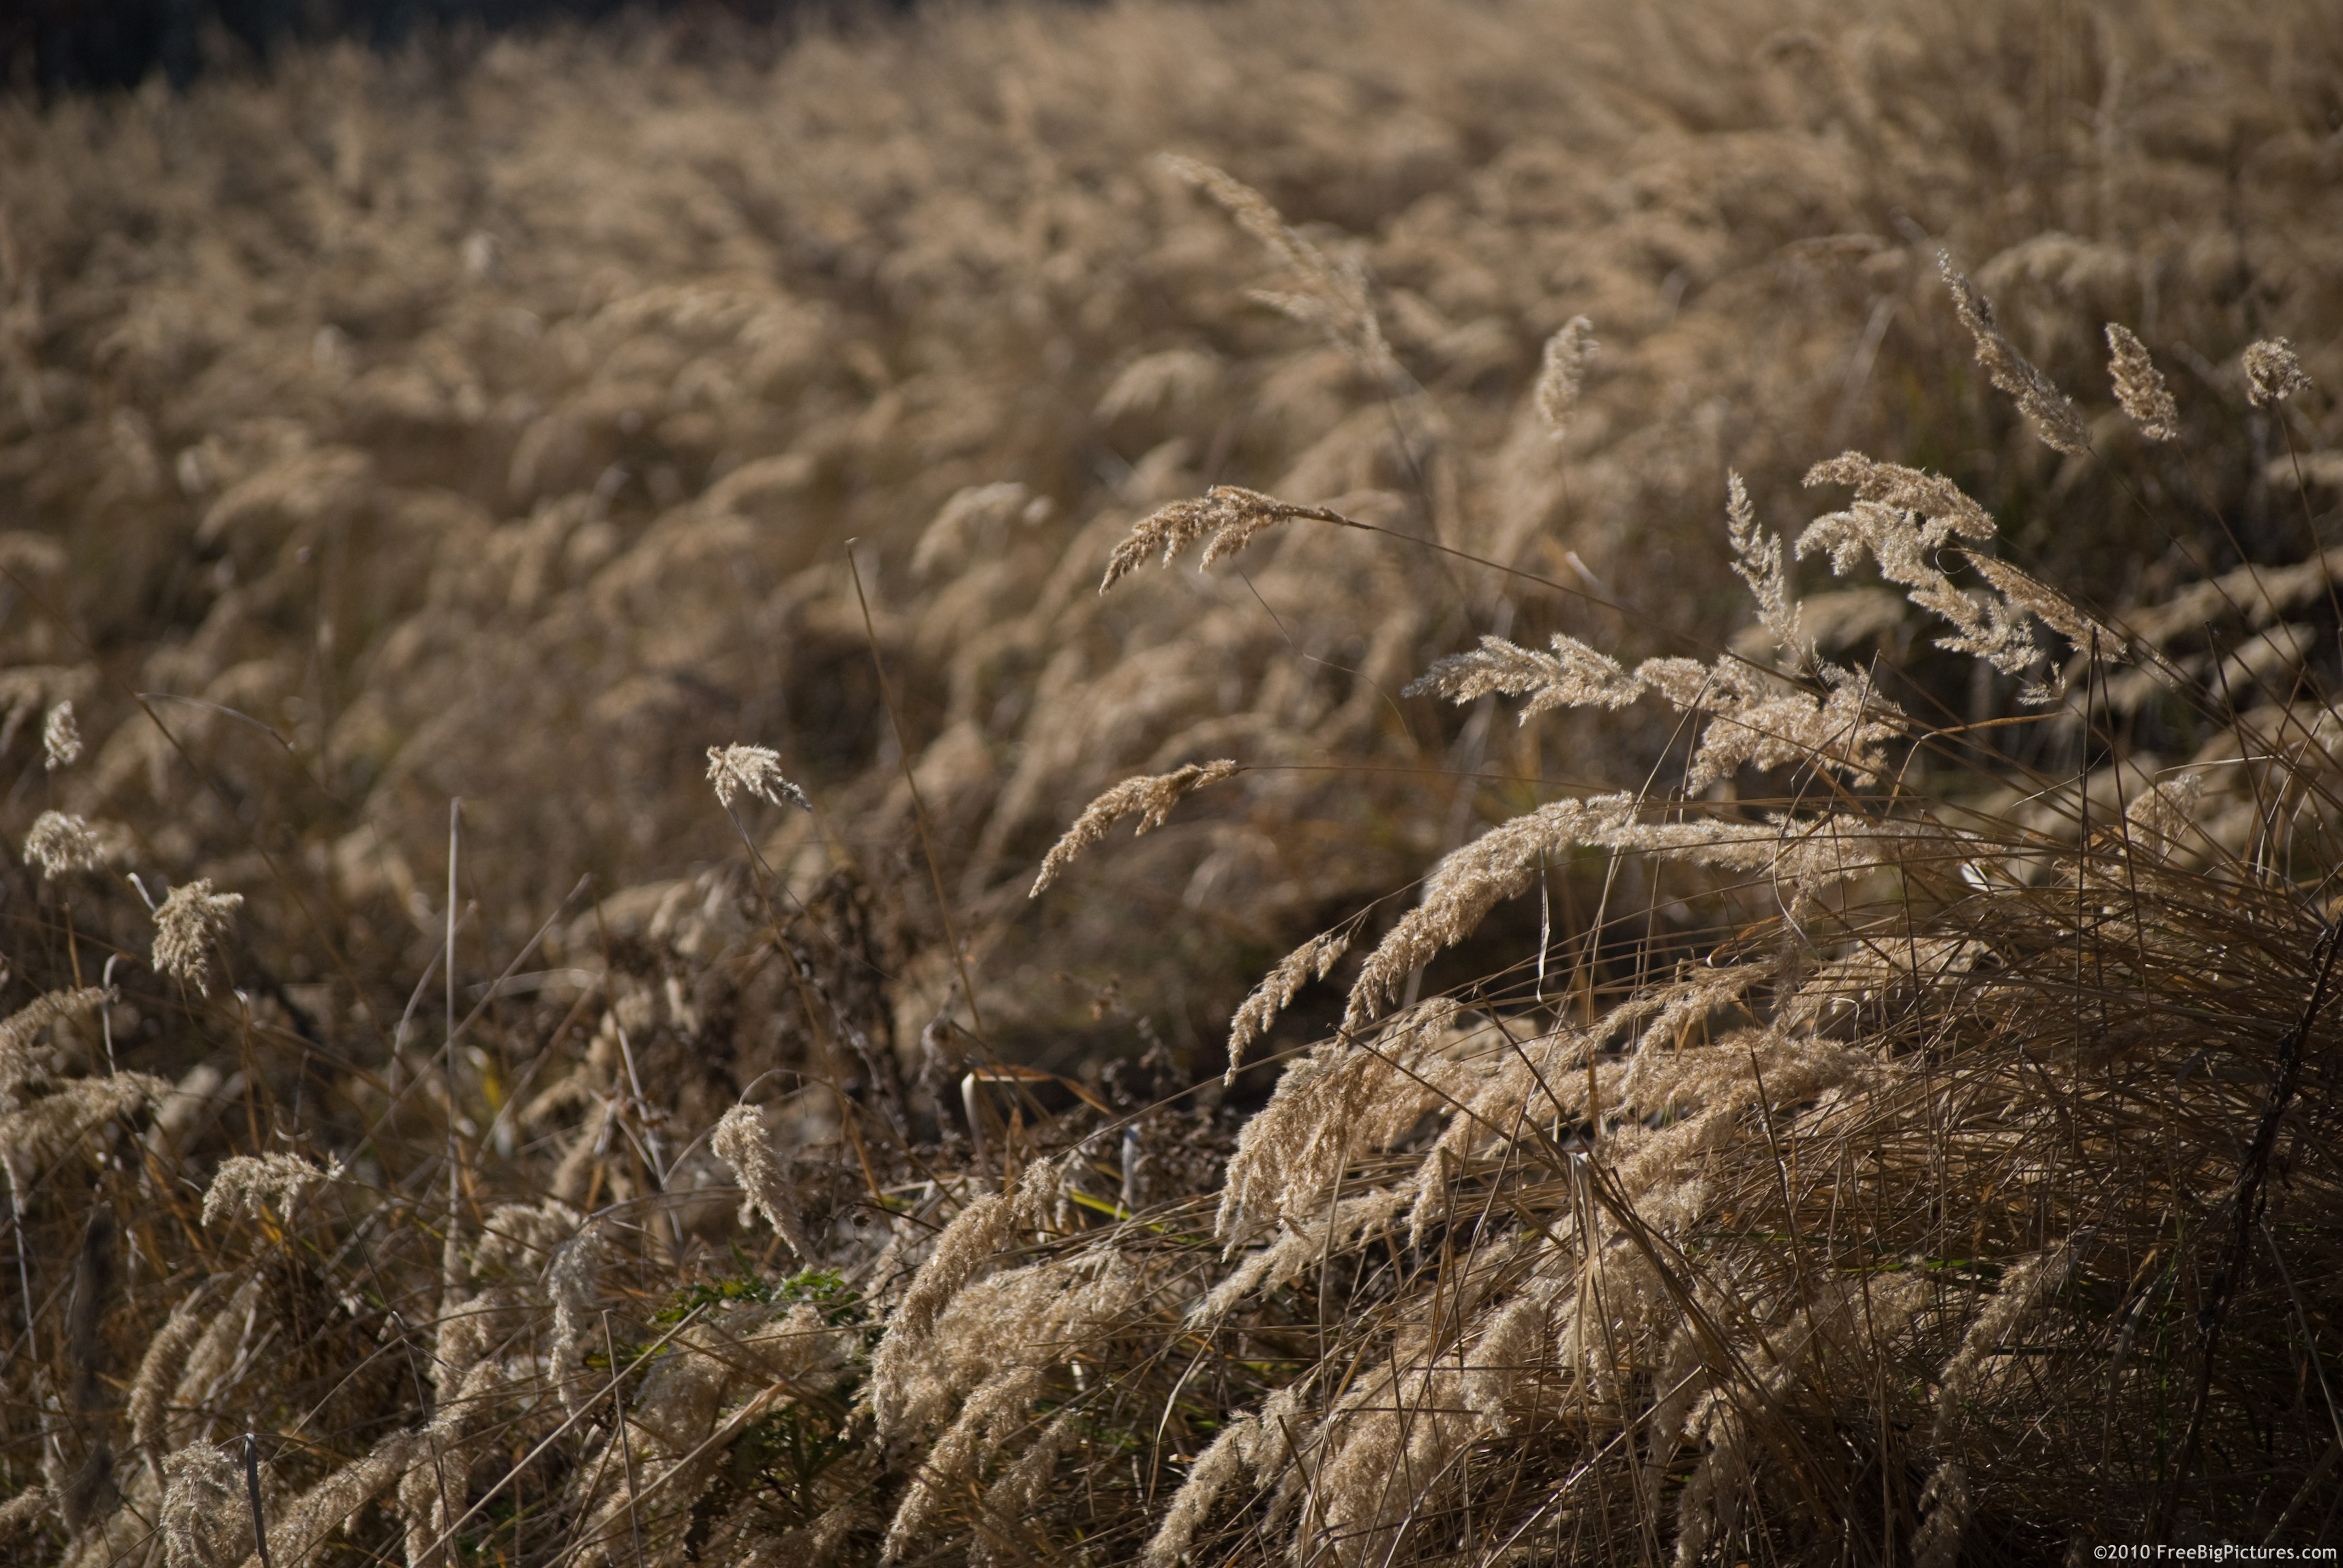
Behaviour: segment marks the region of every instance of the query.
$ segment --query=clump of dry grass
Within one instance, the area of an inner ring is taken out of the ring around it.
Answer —
[[[2264,25],[1876,12],[1835,45],[1781,12],[1442,11],[1345,10],[985,15],[798,46],[767,75],[725,74],[584,38],[499,46],[444,85],[337,55],[278,84],[10,120],[0,477],[42,528],[0,539],[14,589],[0,753],[25,737],[14,1011],[0,1026],[0,1151],[13,1205],[0,1540],[31,1562],[668,1563],[2044,1561],[2107,1539],[2310,1541],[2336,1511],[2334,1020],[2338,719],[2328,504],[2330,284],[2281,243],[2326,214],[2317,56]],[[2184,244],[2149,219],[2217,188],[2226,227]],[[96,537],[129,542],[109,578],[75,554]]]
[[[1031,1050],[1088,1027],[1081,990],[1011,982],[1020,969],[1112,970],[1184,1043],[1238,1002],[1255,958],[1284,950],[1498,809],[1476,786],[1417,839],[1312,832],[1343,798],[1409,825],[1423,769],[1542,776],[1565,760],[1552,720],[1454,755],[1455,722],[1389,695],[1457,641],[1463,604],[1527,647],[1564,631],[1634,663],[1733,609],[1737,585],[1705,541],[1723,472],[1741,473],[1757,515],[1787,515],[1807,467],[1848,447],[1910,459],[1909,431],[1944,432],[1928,465],[2029,528],[2045,581],[2124,550],[2143,575],[2119,599],[2303,552],[2277,437],[2316,448],[2326,407],[2292,398],[2259,437],[2234,416],[2237,352],[2284,320],[2314,378],[2338,315],[2330,278],[2301,259],[2328,220],[2322,34],[2243,13],[2078,22],[1881,5],[1844,39],[1792,4],[1635,17],[1584,7],[1151,8],[1034,21],[1014,8],[802,43],[766,65],[710,66],[674,37],[624,33],[496,43],[454,73],[328,50],[260,83],[211,82],[185,97],[6,108],[0,489],[14,522],[0,557],[44,605],[9,621],[5,738],[21,747],[68,702],[87,749],[38,804],[144,837],[136,862],[255,899],[243,938],[286,983],[337,988],[318,1028],[396,1017],[444,933],[433,896],[447,797],[472,802],[477,940],[524,941],[585,869],[646,900],[730,849],[693,785],[710,739],[766,737],[828,816],[750,820],[760,851],[800,895],[847,862],[905,906],[896,1035],[913,1038],[959,985],[924,871],[894,858],[910,813],[840,550],[857,538],[918,779],[995,1027]],[[1994,304],[1999,342],[2063,387],[2093,383],[2098,320],[2127,321],[2191,400],[2197,468],[2145,471],[2159,496],[2204,490],[2145,551],[2112,470],[2041,450],[1990,390],[1936,276],[1942,249]],[[1094,605],[1081,593],[1134,518],[1219,486],[1339,512],[1638,608],[1631,622],[1458,561],[1399,560],[1289,525],[1253,542],[1244,575]],[[1156,951],[1129,950],[1119,900],[1021,899],[1050,839],[1114,779],[1224,755],[1254,764],[1222,809],[1145,847],[1167,905]],[[1812,628],[1850,668],[1919,623],[1855,587],[1815,608]],[[1651,763],[1674,719],[1624,708],[1570,731],[1577,745]],[[1340,756],[1390,772],[1310,773]]]

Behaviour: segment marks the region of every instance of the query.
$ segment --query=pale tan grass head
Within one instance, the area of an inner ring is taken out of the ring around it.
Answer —
[[[1734,570],[1747,585],[1756,603],[1760,622],[1781,653],[1802,667],[1815,663],[1815,649],[1803,627],[1792,586],[1785,573],[1782,538],[1758,525],[1744,480],[1738,472],[1728,475],[1728,534],[1735,557]]]
[[[1244,1060],[1245,1054],[1310,980],[1324,980],[1348,950],[1354,930],[1347,925],[1312,938],[1287,956],[1262,980],[1232,1018],[1225,1082],[1232,1083]]]
[[[711,1135],[710,1147],[733,1171],[746,1192],[739,1216],[744,1226],[755,1214],[762,1214],[796,1256],[809,1258],[812,1251],[799,1209],[796,1193],[783,1163],[772,1147],[772,1134],[760,1110],[743,1103],[727,1112]]]
[[[40,1069],[27,1052],[41,1031],[61,1020],[84,1018],[108,1000],[108,992],[101,987],[87,987],[43,993],[0,1022],[0,1092],[11,1092]]]
[[[13,1079],[0,1092],[0,1163],[20,1179],[79,1145],[83,1140],[120,1117],[140,1111],[167,1097],[173,1086],[162,1079],[136,1071],[123,1071],[98,1078],[75,1077],[51,1085],[49,1093],[25,1095],[25,1080],[38,1074],[23,1072],[16,1061],[0,1061],[0,1069]]]
[[[585,1386],[586,1362],[596,1325],[595,1313],[601,1296],[601,1274],[608,1249],[606,1226],[591,1220],[578,1228],[575,1234],[555,1250],[546,1271],[546,1288],[553,1307],[549,1373],[564,1408],[575,1417],[588,1408],[592,1395]]]
[[[1363,266],[1355,257],[1332,258],[1294,229],[1259,192],[1209,164],[1175,155],[1163,155],[1162,165],[1182,181],[1206,194],[1287,267],[1298,286],[1298,293],[1256,291],[1253,297],[1310,325],[1318,326],[1365,370],[1381,381],[1395,382],[1403,375],[1384,336]]]
[[[1914,1545],[1915,1562],[1927,1568],[1946,1568],[1959,1561],[1962,1541],[1971,1521],[1974,1503],[1966,1463],[1957,1455],[1967,1406],[1989,1362],[2006,1354],[2009,1337],[2045,1298],[2063,1286],[2076,1260],[2071,1239],[2045,1252],[2018,1261],[2004,1271],[1998,1290],[1971,1321],[1956,1352],[1937,1372],[1936,1446],[1948,1456],[1925,1484],[1921,1500],[1922,1520]]]
[[[367,1453],[337,1469],[274,1508],[267,1522],[271,1567],[306,1568],[325,1559],[332,1539],[362,1510],[392,1491],[415,1463],[418,1450],[427,1440],[422,1434],[402,1432],[389,1434]]]
[[[1202,558],[1206,566],[1242,550],[1266,528],[1292,519],[1340,520],[1324,508],[1297,506],[1239,486],[1215,486],[1202,498],[1171,503],[1141,521],[1115,548],[1099,588],[1101,594],[1155,556],[1166,566],[1185,548],[1210,536]]]
[[[1140,1558],[1141,1568],[1175,1568],[1184,1561],[1194,1534],[1231,1483],[1252,1479],[1256,1468],[1253,1456],[1273,1429],[1265,1412],[1239,1418],[1225,1424],[1203,1452],[1196,1456]]]
[[[54,705],[45,716],[42,733],[45,768],[51,772],[70,766],[80,759],[84,750],[84,743],[77,726],[72,701],[68,699]]]
[[[1574,317],[1547,340],[1543,350],[1541,369],[1532,395],[1536,407],[1553,439],[1561,438],[1580,397],[1586,369],[1600,350],[1591,320],[1583,316]]]
[[[1114,787],[1095,799],[1046,854],[1028,897],[1039,897],[1082,851],[1101,841],[1113,823],[1134,813],[1139,818],[1134,835],[1142,835],[1163,823],[1175,804],[1197,789],[1236,775],[1240,765],[1224,758],[1206,764],[1188,764],[1171,773],[1134,778]]]
[[[188,1357],[211,1321],[204,1311],[206,1292],[193,1291],[174,1302],[170,1315],[145,1349],[126,1407],[134,1443],[158,1468],[163,1461],[168,1405],[181,1380]]]
[[[1957,587],[1936,562],[1937,551],[1954,538],[1987,540],[1996,532],[1992,518],[1955,485],[1940,477],[1851,453],[1815,466],[1805,476],[1806,485],[1845,484],[1856,489],[1855,506],[1817,518],[1801,533],[1795,546],[1799,558],[1819,550],[1828,553],[1834,573],[1844,576],[1869,554],[1888,580],[1905,588],[1912,603],[1950,623],[1953,632],[1936,642],[1942,648],[1985,659],[2004,674],[2023,674],[2042,657],[2026,630],[2025,614],[2000,596],[1975,597]]]
[[[26,1488],[0,1505],[0,1547],[13,1547],[19,1535],[27,1533],[54,1505],[55,1500],[45,1486],[34,1485]]]
[[[28,831],[23,848],[24,863],[39,866],[45,879],[54,879],[74,871],[100,869],[106,861],[105,846],[98,834],[79,816],[54,809],[42,812]]]
[[[116,1000],[9,1026],[0,1121],[32,1330],[127,1375],[136,1325],[156,1325],[120,1427],[151,1454],[255,1430],[274,1562],[872,1563],[898,1501],[905,1561],[1492,1563],[1549,1554],[1713,1564],[1875,1550],[1953,1557],[2120,1533],[2173,1493],[2236,1540],[2269,1538],[2326,1448],[2293,1309],[2332,1283],[2333,1159],[2297,1126],[2330,1100],[2331,1010],[2299,1029],[2301,1083],[2216,1355],[2162,1330],[2163,1282],[2221,1279],[2221,1213],[2315,975],[2332,849],[2328,566],[2289,559],[2294,473],[2327,504],[2336,409],[2293,387],[2285,410],[2080,454],[2058,387],[2097,371],[2086,323],[2127,312],[2195,375],[2268,325],[2333,337],[2302,0],[2102,15],[2051,49],[2024,6],[1897,11],[1825,44],[1761,5],[1650,25],[1636,8],[1346,1],[1325,7],[980,8],[698,67],[682,44],[518,37],[430,81],[361,53],[196,91],[0,114],[0,559],[63,613],[4,618],[0,753],[72,699],[92,754],[18,792],[136,851],[138,876],[244,887],[233,1000],[115,963]],[[156,1466],[125,1465],[112,1512],[73,1503],[108,1412],[66,1407],[46,1353],[5,1375],[37,1561],[166,1558]],[[889,1082],[955,980],[871,680],[884,664],[989,1040],[1080,1085],[976,1083],[1006,1115],[977,1159],[958,1101]],[[18,998],[76,993],[149,934],[131,879],[38,885],[19,865]],[[1025,902],[1035,859],[1121,779],[1157,820],[1192,757],[1248,766],[1196,824],[1086,861],[1091,896]],[[203,1228],[198,1205],[269,1149],[350,1161],[334,1201]],[[1920,233],[1981,257],[1963,315],[2056,455],[1977,400]],[[776,812],[748,857],[699,790],[796,804],[767,747],[699,764],[705,735],[780,727],[796,777],[836,813]],[[100,1320],[64,1283],[90,1202],[139,1214],[126,1307]],[[1233,1065],[1296,1033],[1267,1111],[1187,1082],[1222,1014]],[[1330,1040],[1298,1036],[1304,986],[1346,975],[1353,945],[1376,988]],[[1853,498],[1800,533],[1797,469],[1851,445],[1945,470],[1840,458]],[[1885,578],[1857,631],[1797,590],[1813,556]],[[1167,141],[1252,171],[1279,200],[1195,166],[1223,223],[1144,166]],[[2167,1488],[2175,1397],[2204,1366],[2211,1462]],[[2020,1268],[2083,1222],[2112,1238],[2010,1320]],[[1119,539],[1113,578],[1170,550],[1244,564],[1089,595]],[[819,1261],[730,1222],[732,1180],[771,1222],[820,1217]],[[2116,401],[2152,436],[2155,367],[2111,332]],[[388,1020],[437,1017],[447,984],[461,1036],[417,1057]],[[2191,670],[2285,694],[2235,723]],[[481,801],[446,897],[446,796]],[[298,266],[223,233],[327,235]],[[2089,567],[2140,553],[2143,608]],[[564,909],[583,853],[608,884]]]
[[[2157,443],[2175,440],[2179,433],[2177,404],[2144,344],[2127,328],[2115,322],[2106,324],[2105,334],[2111,356],[2107,370],[2119,402],[2145,438]]]
[[[897,1308],[872,1364],[872,1405],[882,1434],[900,1428],[909,1412],[926,1406],[920,1385],[926,1379],[925,1354],[938,1319],[954,1296],[987,1266],[1013,1233],[1019,1215],[1012,1196],[988,1192],[971,1200],[937,1237],[930,1255],[918,1270]]]
[[[236,1156],[221,1163],[205,1194],[201,1221],[207,1226],[241,1215],[257,1218],[266,1206],[274,1207],[280,1215],[288,1215],[299,1200],[318,1186],[338,1181],[343,1173],[337,1161],[322,1169],[293,1155],[276,1153],[259,1156]]]
[[[2011,344],[1998,327],[1992,306],[1966,276],[1954,267],[1948,254],[1939,252],[1939,267],[1963,324],[1975,338],[1976,362],[1985,367],[1993,384],[2016,400],[2044,443],[2066,455],[2080,456],[2091,448],[2088,427],[2074,405],[2052,380]]]
[[[1011,1432],[1025,1422],[1030,1403],[1042,1392],[1043,1379],[1036,1367],[1014,1366],[980,1383],[959,1405],[956,1415],[926,1456],[891,1519],[880,1561],[884,1564],[899,1561],[951,1494],[970,1488],[981,1466],[997,1453]]]
[[[166,1485],[158,1523],[167,1568],[232,1568],[252,1552],[256,1537],[242,1475],[234,1458],[224,1447],[205,1441],[172,1452],[162,1462]]]
[[[1614,658],[1564,633],[1555,633],[1550,656],[1521,648],[1500,637],[1483,636],[1477,649],[1439,659],[1403,690],[1403,696],[1432,692],[1459,703],[1493,693],[1529,697],[1520,718],[1524,721],[1534,714],[1561,709],[1596,706],[1616,709],[1638,699],[1645,689],[1640,676],[1629,674]]]
[[[2241,353],[2241,363],[2247,377],[2248,399],[2256,407],[2271,407],[2312,389],[2314,383],[2303,370],[2292,343],[2283,337],[2255,341]]]
[[[729,810],[737,798],[744,794],[778,805],[790,805],[810,811],[811,803],[800,787],[788,779],[781,770],[779,753],[770,748],[737,744],[707,748],[708,779],[721,806]]]
[[[234,913],[245,902],[242,893],[216,893],[209,879],[197,879],[173,888],[154,914],[156,933],[151,955],[156,970],[192,985],[199,992],[208,992],[212,946],[228,930]]]

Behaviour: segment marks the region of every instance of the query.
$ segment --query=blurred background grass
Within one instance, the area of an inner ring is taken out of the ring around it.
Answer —
[[[126,866],[246,890],[246,964],[282,982],[339,987],[316,1027],[396,1012],[441,938],[447,799],[465,798],[481,980],[582,875],[641,919],[726,855],[732,831],[698,781],[706,744],[770,742],[823,813],[751,824],[800,891],[841,869],[880,891],[904,1040],[941,1006],[947,964],[842,551],[858,547],[944,869],[1002,1029],[1045,1051],[1112,975],[1167,1036],[1203,1052],[1252,968],[1326,914],[1390,887],[1499,801],[1418,772],[1377,775],[1331,809],[1327,765],[1581,779],[1654,755],[1665,734],[1579,719],[1504,734],[1394,693],[1431,657],[1492,628],[1577,628],[1625,648],[1744,614],[1715,548],[1726,467],[1747,474],[1762,516],[1799,513],[1804,466],[1845,446],[1944,470],[1986,501],[2035,569],[2128,604],[2202,569],[2301,555],[2306,522],[2271,477],[2284,434],[2237,397],[2234,350],[2280,321],[2328,375],[2339,286],[2319,258],[2338,225],[2337,26],[2319,7],[1638,6],[1270,5],[948,9],[711,58],[681,20],[367,50],[323,45],[195,86],[0,105],[0,507],[9,522],[12,810],[57,804],[123,824]],[[1984,387],[1933,275],[1939,246],[1977,274],[2025,348],[2071,386],[2097,380],[2097,321],[2124,318],[2203,388],[2182,462],[2146,469],[2155,526],[2097,470],[2041,449]],[[1249,576],[1154,581],[1102,605],[1089,593],[1108,546],[1140,509],[1223,479],[1310,501],[1375,491],[1398,526],[1632,603],[1634,626],[1455,564],[1419,571],[1332,541],[1297,538]],[[1220,162],[1368,271],[1413,387],[1406,416],[1316,336],[1245,297],[1280,278],[1251,242],[1151,161],[1167,148]],[[1218,816],[1139,844],[1102,907],[1081,877],[1038,911],[1021,898],[1038,852],[1103,781],[1221,753],[1267,765]],[[1557,451],[1523,422],[1539,340],[1582,313],[1603,340],[1582,414]],[[1820,607],[1844,658],[1909,640],[1893,602],[1856,591]],[[51,779],[26,718],[65,695],[78,701],[93,763]],[[1986,718],[2009,694],[1963,685],[1946,699]]]

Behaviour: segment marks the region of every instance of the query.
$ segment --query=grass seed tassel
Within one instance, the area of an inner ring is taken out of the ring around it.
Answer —
[[[2247,377],[2248,399],[2255,407],[2269,407],[2312,389],[2314,383],[2302,369],[2291,340],[2282,337],[2255,342],[2242,352],[2241,363]]]
[[[1096,797],[1046,855],[1028,897],[1037,897],[1054,882],[1071,860],[1103,839],[1109,828],[1121,818],[1136,813],[1139,817],[1134,837],[1163,824],[1174,804],[1194,790],[1235,775],[1240,766],[1230,759],[1202,764],[1188,764],[1171,773],[1130,779]]]
[[[216,893],[209,879],[199,879],[173,889],[153,915],[156,930],[151,956],[156,971],[176,977],[204,994],[208,992],[210,947],[227,929],[232,916],[244,901],[241,893]]]
[[[788,1174],[772,1149],[770,1131],[761,1111],[746,1103],[734,1106],[719,1121],[710,1140],[714,1153],[733,1171],[746,1191],[739,1218],[743,1226],[760,1212],[799,1260],[809,1259],[812,1251]]]
[[[2147,440],[2167,443],[2179,436],[2177,407],[2170,390],[2142,342],[2126,327],[2112,322],[2106,324],[2105,335],[2111,355],[2108,370],[2118,401]]]
[[[2014,398],[2032,423],[2039,439],[2056,450],[2075,457],[2089,452],[2091,444],[2087,427],[2076,407],[2055,384],[2012,345],[1999,328],[1990,303],[1967,276],[1953,266],[1949,254],[1939,252],[1939,267],[1962,322],[1976,341],[1976,357],[1996,387]]]

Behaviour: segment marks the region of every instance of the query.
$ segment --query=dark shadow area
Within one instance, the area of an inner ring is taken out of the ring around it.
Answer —
[[[833,18],[849,6],[802,0],[20,0],[0,9],[0,94],[34,94],[45,100],[58,95],[134,88],[153,76],[183,89],[206,73],[265,65],[274,54],[290,45],[348,39],[372,48],[397,49],[421,36],[484,37],[509,29],[603,21],[628,13],[680,31],[772,27],[816,15]],[[907,0],[867,0],[852,11],[900,11]]]

